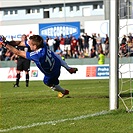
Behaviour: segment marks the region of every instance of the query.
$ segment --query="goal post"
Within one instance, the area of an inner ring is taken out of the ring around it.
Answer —
[[[110,110],[113,110],[118,109],[119,105],[118,99],[119,83],[119,71],[118,73],[119,63],[118,53],[119,43],[119,38],[118,40],[119,34],[119,0],[110,0],[110,14],[109,27],[110,31],[109,29],[109,36],[110,50],[109,54],[110,52],[110,63],[109,61],[110,68],[109,85],[109,103],[110,101],[109,105]]]

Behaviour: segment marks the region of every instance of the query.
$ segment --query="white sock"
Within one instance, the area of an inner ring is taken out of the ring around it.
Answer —
[[[54,90],[55,91],[57,91],[63,93],[66,91],[59,85],[56,85],[53,87],[50,88]]]
[[[69,68],[70,70],[70,68],[64,60],[62,60],[61,56],[56,54],[54,55],[60,60],[61,64],[61,66],[62,66],[68,70]]]

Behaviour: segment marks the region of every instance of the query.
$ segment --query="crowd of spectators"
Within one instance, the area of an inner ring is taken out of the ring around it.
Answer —
[[[106,37],[101,37],[100,34],[93,33],[92,35],[87,35],[89,34],[85,33],[81,35],[76,39],[74,36],[70,35],[65,36],[61,35],[59,38],[58,36],[54,38],[48,37],[45,40],[49,49],[62,56],[63,59],[70,58],[98,58],[98,56],[100,52],[101,49],[106,57],[109,57],[109,48],[110,44],[109,43],[109,38],[107,33],[105,36]],[[129,56],[133,56],[133,38],[131,33],[127,36],[125,35],[121,38],[119,46],[119,56],[122,57]],[[1,45],[0,46],[0,60],[3,61],[15,60],[15,55]]]
[[[65,59],[66,58],[98,58],[99,50],[99,49],[103,49],[104,52],[107,57],[109,53],[109,38],[107,34],[104,38],[99,36],[101,35],[99,34],[96,35],[96,33],[92,34],[92,36],[87,35],[87,33],[85,33],[81,35],[76,39],[74,36],[70,35],[65,36],[65,38],[62,34],[59,38],[58,36],[54,38],[48,37],[47,36],[46,40],[45,40],[49,49],[60,55]],[[6,61],[13,60],[15,59],[15,55],[5,48],[6,47],[0,46],[0,60],[2,61]]]
[[[65,58],[98,58],[98,53],[99,55],[101,48],[104,52],[105,56],[109,57],[109,38],[107,34],[106,33],[105,37],[101,37],[100,34],[95,34],[97,33],[92,34],[91,36],[86,33],[85,33],[81,35],[76,39],[74,36],[70,35],[66,35],[64,38],[62,34],[60,37],[53,38],[49,37],[47,37],[46,41],[47,45],[49,48],[50,49],[56,53],[59,54]]]
[[[120,43],[119,51],[119,55],[120,57],[124,57],[133,56],[133,37],[131,33],[130,32],[128,36],[124,35],[123,36]]]

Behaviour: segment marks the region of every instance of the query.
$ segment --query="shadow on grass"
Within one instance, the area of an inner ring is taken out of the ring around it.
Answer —
[[[118,95],[121,97],[133,97],[133,93],[125,93],[123,94]]]
[[[108,96],[89,96],[83,95],[81,96],[67,96],[64,98],[82,98],[95,99],[108,98],[110,97]]]

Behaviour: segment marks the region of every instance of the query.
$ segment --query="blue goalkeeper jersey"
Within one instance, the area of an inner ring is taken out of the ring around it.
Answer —
[[[61,66],[60,60],[55,56],[54,52],[50,51],[44,43],[44,47],[39,49],[36,51],[30,52],[26,52],[26,58],[35,62],[36,66],[40,69],[43,74],[48,75],[52,75],[58,72],[56,71],[59,71]],[[28,45],[27,43],[26,45]]]

